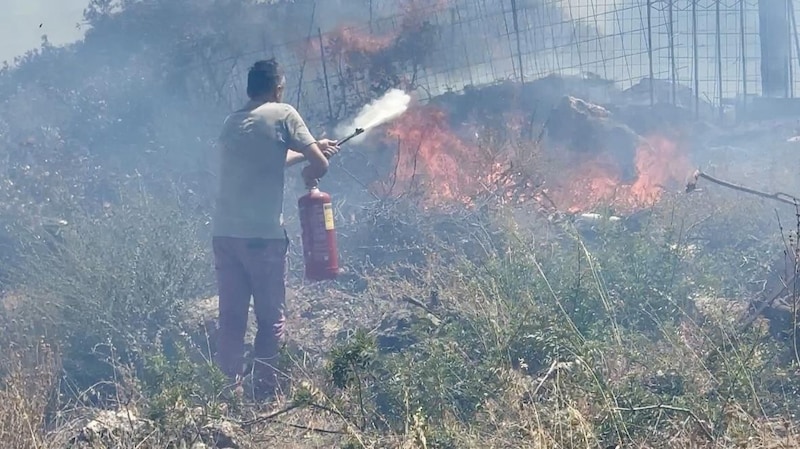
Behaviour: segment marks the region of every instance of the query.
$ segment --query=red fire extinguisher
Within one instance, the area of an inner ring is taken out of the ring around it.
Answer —
[[[336,235],[331,197],[328,193],[322,192],[316,187],[312,187],[309,192],[298,200],[302,238],[302,242],[305,266],[305,279],[312,281],[333,280],[339,275],[338,259],[338,253]]]

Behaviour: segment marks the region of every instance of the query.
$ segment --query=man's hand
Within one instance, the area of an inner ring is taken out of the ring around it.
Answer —
[[[339,152],[338,141],[329,139],[322,139],[317,142],[320,149],[327,159],[330,159],[331,157]]]

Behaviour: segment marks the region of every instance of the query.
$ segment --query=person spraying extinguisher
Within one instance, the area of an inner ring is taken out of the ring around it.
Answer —
[[[220,368],[229,377],[233,392],[243,393],[244,342],[251,298],[258,328],[254,343],[253,389],[257,397],[265,399],[273,395],[278,384],[276,364],[284,327],[286,259],[289,242],[282,220],[285,168],[303,162],[309,163],[302,170],[303,178],[310,187],[326,174],[329,165],[328,158],[338,151],[337,143],[331,140],[314,138],[297,110],[281,100],[286,80],[277,62],[273,59],[256,62],[248,72],[247,83],[248,102],[225,119],[217,146],[219,153],[218,186],[212,229],[212,242],[219,294],[219,313],[215,360]]]

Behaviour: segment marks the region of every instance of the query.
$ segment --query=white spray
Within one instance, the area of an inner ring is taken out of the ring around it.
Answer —
[[[386,123],[400,116],[408,109],[411,99],[409,95],[402,90],[398,89],[390,89],[381,97],[364,106],[358,114],[351,122],[337,126],[336,131],[336,135],[342,136],[350,134],[358,128],[364,129],[364,132],[352,139],[350,142],[357,143],[363,140],[371,129]]]

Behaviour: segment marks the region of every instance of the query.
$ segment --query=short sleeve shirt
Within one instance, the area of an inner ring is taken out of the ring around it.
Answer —
[[[291,105],[280,103],[266,103],[252,110],[247,109],[234,112],[226,118],[219,140],[219,183],[213,222],[213,235],[223,237],[281,239],[285,237],[282,216],[285,163],[288,149],[304,152],[315,140],[297,111]]]

